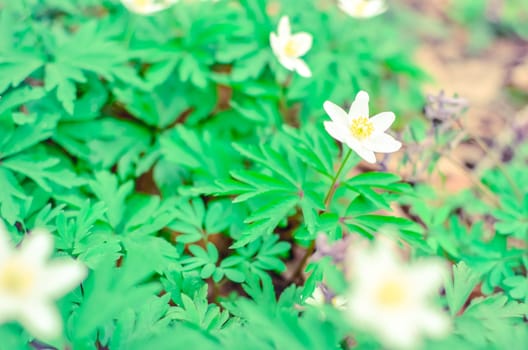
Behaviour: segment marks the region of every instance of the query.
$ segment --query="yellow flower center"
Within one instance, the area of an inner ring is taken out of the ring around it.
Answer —
[[[396,307],[402,305],[406,298],[406,288],[402,284],[402,283],[396,280],[388,280],[380,286],[376,294],[376,298],[380,305],[387,307]]]
[[[0,290],[8,294],[15,296],[21,296],[29,294],[35,286],[35,271],[25,264],[19,261],[13,259],[8,261],[2,266],[0,266]]]
[[[361,1],[357,4],[356,9],[356,14],[359,16],[363,16],[365,12],[368,2],[369,1]]]
[[[139,8],[143,8],[149,6],[151,4],[151,0],[134,0],[134,5]]]
[[[371,121],[366,117],[359,117],[354,119],[353,119],[350,126],[350,130],[352,134],[355,138],[359,140],[363,140],[371,136],[374,130],[374,127]]]
[[[290,39],[286,44],[284,48],[284,52],[286,56],[291,57],[297,57],[298,55],[298,46],[294,40]]]

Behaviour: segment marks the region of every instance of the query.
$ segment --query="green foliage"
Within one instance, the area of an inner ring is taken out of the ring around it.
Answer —
[[[146,17],[130,12],[117,0],[0,0],[0,217],[16,244],[33,228],[45,228],[55,236],[55,256],[69,255],[90,268],[88,279],[57,303],[64,323],[63,337],[45,343],[14,322],[0,324],[0,349],[54,348],[59,349],[170,349],[188,347],[199,349],[349,349],[355,340],[360,348],[379,348],[378,340],[349,326],[344,313],[328,305],[316,309],[305,302],[321,282],[337,293],[346,293],[349,282],[343,264],[328,257],[310,259],[317,235],[324,234],[331,243],[359,235],[370,239],[387,230],[420,255],[438,255],[456,264],[439,301],[447,305],[455,326],[452,334],[443,340],[427,342],[427,347],[451,346],[490,348],[523,343],[528,337],[524,321],[528,297],[526,244],[527,240],[528,190],[523,160],[518,159],[507,167],[515,186],[497,169],[488,170],[481,181],[498,197],[498,205],[492,207],[470,190],[448,198],[424,185],[412,187],[392,172],[363,171],[355,154],[348,162],[348,147],[338,145],[323,129],[325,99],[346,106],[360,89],[370,91],[372,111],[395,110],[399,121],[406,121],[422,107],[421,86],[427,75],[412,61],[416,42],[397,11],[362,21],[348,17],[334,5],[305,0],[266,1],[262,0],[182,2]],[[314,45],[305,57],[314,75],[308,80],[282,68],[270,47],[269,38],[281,15],[289,15],[294,30],[313,33]],[[478,20],[465,3],[457,20],[470,22]],[[519,35],[524,35],[518,19],[511,19],[511,8],[506,6],[505,17]],[[414,138],[426,137],[426,124],[413,123]],[[484,213],[494,218],[489,226],[482,223]],[[408,211],[396,215],[393,209],[400,204]]]

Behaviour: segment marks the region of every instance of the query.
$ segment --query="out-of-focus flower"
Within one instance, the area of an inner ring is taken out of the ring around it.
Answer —
[[[386,11],[387,7],[384,0],[339,0],[338,5],[341,10],[347,14],[352,17],[359,18],[368,18],[376,16]]]
[[[311,49],[313,38],[309,33],[303,32],[292,34],[289,19],[287,16],[282,16],[279,22],[277,33],[270,33],[270,44],[274,54],[278,59],[282,66],[291,71],[295,71],[300,75],[304,77],[311,77],[312,74],[310,69],[304,61],[300,57],[306,54]]]
[[[126,8],[132,12],[143,15],[149,15],[163,10],[171,6],[180,0],[121,0],[122,3]]]
[[[365,91],[360,91],[357,95],[349,110],[348,114],[341,108],[330,101],[326,101],[323,106],[325,110],[333,121],[324,121],[324,126],[327,132],[334,138],[340,142],[344,143],[357,153],[360,157],[370,163],[376,163],[376,158],[374,152],[387,153],[397,152],[400,149],[402,144],[391,136],[385,133],[395,120],[395,115],[391,112],[383,112],[376,115],[369,119],[369,96]]]
[[[384,345],[391,348],[409,349],[419,346],[423,335],[434,337],[446,336],[450,329],[450,319],[442,310],[431,305],[429,298],[438,293],[447,272],[447,267],[440,261],[433,259],[418,261],[411,265],[405,264],[397,253],[394,243],[387,240],[377,240],[373,247],[367,249],[363,246],[351,247],[350,256],[353,287],[349,296],[347,314],[353,324],[375,334]]]
[[[344,297],[331,293],[325,285],[321,284],[322,285],[317,286],[311,296],[306,299],[305,302],[306,304],[318,307],[326,304],[331,303],[335,308],[344,310],[346,307],[346,300]]]
[[[53,250],[53,238],[48,232],[40,230],[34,230],[23,242],[19,248],[14,248],[3,225],[0,220],[0,323],[12,321],[17,321],[35,337],[41,339],[53,339],[60,336],[62,331],[62,319],[53,302],[77,286],[87,276],[87,268],[80,262],[69,259],[57,259],[51,262],[47,261]]]

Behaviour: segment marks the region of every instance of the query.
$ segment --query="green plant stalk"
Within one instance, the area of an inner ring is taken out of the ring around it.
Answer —
[[[336,190],[336,184],[341,175],[345,165],[349,159],[352,153],[350,148],[345,155],[338,170],[332,180],[332,182],[326,194],[324,200],[325,210],[326,212]],[[310,255],[311,256],[315,249],[315,238],[310,244],[290,279],[290,283],[297,278],[300,274]]]
[[[340,176],[343,170],[345,165],[353,152],[350,148],[343,158],[343,160],[336,174],[333,179],[329,189],[324,199],[325,211],[327,210],[331,200],[334,194],[336,189],[335,187],[336,183]]]

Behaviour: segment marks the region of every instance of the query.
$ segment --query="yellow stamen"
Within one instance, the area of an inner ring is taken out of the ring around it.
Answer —
[[[11,260],[4,263],[0,268],[0,290],[7,294],[19,296],[27,295],[34,288],[35,282],[35,271],[25,264],[16,260]]]
[[[151,5],[151,0],[134,0],[134,4],[136,7],[143,8],[148,6]]]
[[[357,4],[356,9],[356,14],[360,16],[363,16],[365,12],[368,2],[369,1],[361,1]]]
[[[298,55],[298,46],[294,40],[290,39],[286,44],[284,48],[284,52],[286,56],[291,57],[297,57]]]
[[[363,140],[371,136],[374,130],[374,127],[371,121],[366,117],[361,117],[353,119],[350,126],[350,130],[352,134],[355,138],[359,140]]]
[[[377,301],[383,306],[388,307],[396,307],[402,305],[406,298],[406,288],[402,284],[402,283],[396,280],[389,280],[381,285],[376,294]]]

